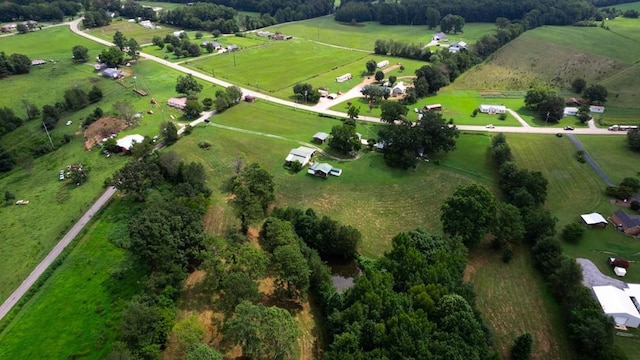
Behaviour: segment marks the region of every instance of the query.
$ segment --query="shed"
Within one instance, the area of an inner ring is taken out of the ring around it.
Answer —
[[[349,73],[336,77],[336,82],[340,83],[343,82],[350,80],[352,77],[353,76]]]
[[[586,224],[593,227],[606,227],[608,223],[607,221],[601,214],[597,213],[591,213],[587,214],[579,215],[584,222]]]
[[[285,165],[290,166],[293,162],[298,161],[304,166],[309,163],[312,156],[316,153],[316,149],[301,146],[291,150],[285,159]]]
[[[625,234],[634,236],[640,234],[640,215],[632,215],[628,214],[621,210],[616,210],[610,219],[616,226],[619,229],[625,233]]]
[[[617,276],[622,277],[624,277],[626,275],[627,271],[625,268],[621,267],[616,267],[614,268],[614,272]]]
[[[491,114],[500,113],[505,113],[506,111],[506,106],[502,105],[492,105],[484,104],[479,107],[480,112],[485,113]]]
[[[144,137],[141,135],[137,134],[134,134],[126,136],[124,138],[117,140],[116,145],[124,151],[129,151],[133,145],[137,143],[141,143],[144,141]]]
[[[446,39],[446,34],[443,32],[439,32],[435,34],[434,34],[431,40],[438,41]]]
[[[322,163],[316,162],[315,163],[311,165],[308,171],[308,174],[325,178],[329,176],[333,168],[330,164],[326,163]]]
[[[313,136],[313,140],[317,142],[322,144],[323,143],[329,138],[329,134],[328,134],[324,132],[319,132],[314,135]]]
[[[636,284],[628,284],[629,288],[624,289],[620,289],[610,285],[602,286],[594,286],[593,290],[605,314],[613,318],[616,324],[636,328],[640,325],[640,314],[633,301],[632,297],[636,299],[640,299],[640,285]]]
[[[5,32],[9,32],[17,29],[17,24],[13,23],[14,24],[6,24],[0,27],[0,31]]]

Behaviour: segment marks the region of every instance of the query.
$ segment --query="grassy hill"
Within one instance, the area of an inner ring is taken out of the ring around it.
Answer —
[[[637,64],[640,60],[640,20],[618,18],[605,22],[610,30],[597,27],[592,28],[547,26],[528,31],[502,48],[486,61],[463,75],[453,84],[453,88],[463,90],[525,90],[535,84],[548,84],[569,95],[574,96],[568,89],[570,82],[577,77],[582,77],[589,83],[600,83],[609,89],[608,109],[604,116],[608,122],[637,122],[635,115],[640,107],[639,94],[637,90],[640,86],[640,68]]]

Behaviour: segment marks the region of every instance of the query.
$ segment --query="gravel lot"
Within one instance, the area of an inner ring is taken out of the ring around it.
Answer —
[[[582,258],[577,258],[576,261],[581,265],[583,274],[583,279],[582,283],[589,288],[594,286],[611,285],[620,289],[626,288],[626,283],[620,280],[604,275],[600,271],[590,260]]]

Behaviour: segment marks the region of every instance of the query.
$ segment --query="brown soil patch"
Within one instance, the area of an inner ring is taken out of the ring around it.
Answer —
[[[84,131],[85,149],[89,150],[103,139],[119,132],[127,127],[125,120],[112,117],[102,117],[92,124]]]

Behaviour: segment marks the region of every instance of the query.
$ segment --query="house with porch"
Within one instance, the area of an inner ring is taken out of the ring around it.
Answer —
[[[634,215],[628,214],[621,210],[616,210],[610,219],[616,226],[618,229],[628,235],[635,236],[640,235],[640,215]]]

